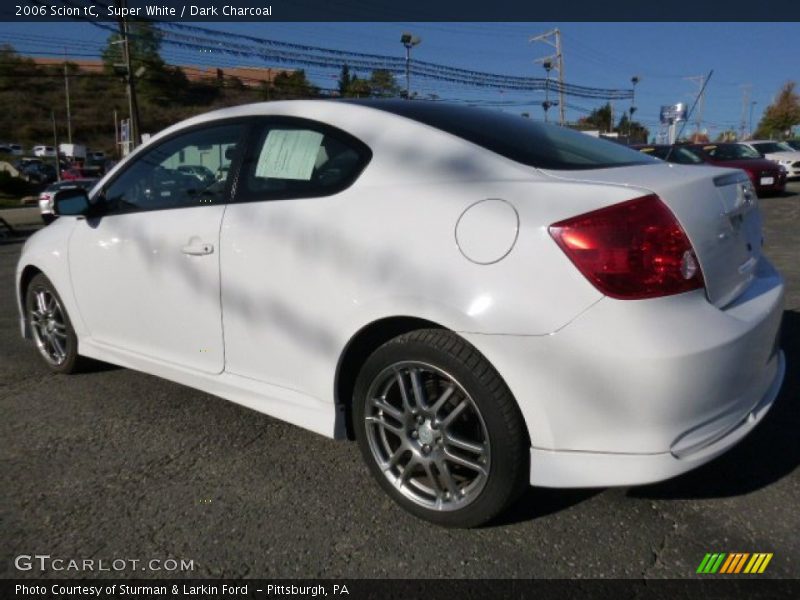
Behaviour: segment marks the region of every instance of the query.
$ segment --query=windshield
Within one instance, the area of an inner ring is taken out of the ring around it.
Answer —
[[[717,160],[730,160],[753,159],[761,158],[760,154],[755,150],[747,146],[736,144],[722,144],[720,145],[712,145],[704,146],[703,149],[708,155]]]
[[[779,142],[763,142],[761,143],[754,143],[752,144],[760,153],[765,154],[783,152],[791,152],[794,150],[786,144]]]
[[[598,169],[634,165],[654,164],[655,160],[623,145],[600,139],[566,128],[534,121],[519,115],[470,107],[437,102],[391,100],[368,103],[369,106],[412,119],[459,137],[517,162],[537,168],[560,170]]]
[[[704,162],[701,157],[691,152],[684,147],[677,146],[673,147],[667,146],[647,146],[639,148],[639,151],[648,155],[677,164],[700,164]]]

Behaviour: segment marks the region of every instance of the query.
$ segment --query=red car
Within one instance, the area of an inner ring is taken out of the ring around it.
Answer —
[[[74,166],[67,169],[62,170],[61,175],[61,179],[65,181],[88,179],[97,179],[100,174],[100,169],[96,167],[84,167]]]
[[[737,168],[745,171],[752,182],[758,196],[781,193],[785,190],[787,173],[785,169],[773,161],[762,158],[753,150],[746,146],[734,143],[681,145],[680,147],[694,154],[704,162],[716,166]]]

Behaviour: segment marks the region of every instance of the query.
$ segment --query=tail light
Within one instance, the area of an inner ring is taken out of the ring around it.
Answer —
[[[700,288],[704,285],[703,275],[692,247],[684,231],[671,212],[656,195],[649,195],[577,216],[551,225],[549,231],[556,242],[585,277],[603,294],[620,299],[640,299],[672,295]]]

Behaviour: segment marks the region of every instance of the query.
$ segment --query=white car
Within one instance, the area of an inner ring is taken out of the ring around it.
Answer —
[[[97,182],[97,179],[76,179],[74,180],[64,180],[53,183],[40,193],[38,197],[38,203],[42,219],[45,224],[49,224],[55,219],[53,203],[56,192],[66,189],[81,188],[89,192]]]
[[[57,221],[27,240],[16,273],[23,335],[34,340],[44,361],[56,372],[73,372],[85,355],[183,383],[333,438],[355,437],[371,472],[389,495],[410,512],[444,526],[476,526],[501,512],[529,484],[548,487],[625,486],[659,481],[698,467],[730,448],[759,423],[776,398],[784,376],[785,362],[778,344],[785,283],[762,253],[761,219],[753,189],[742,171],[665,163],[619,145],[505,113],[418,101],[312,101],[261,103],[225,109],[189,119],[160,133],[113,169],[88,195],[75,189],[56,194]],[[204,188],[176,171],[183,164],[195,164],[201,151],[209,168],[227,174],[221,184]]]
[[[790,178],[800,177],[800,151],[796,150],[786,143],[782,142],[766,140],[753,140],[740,143],[753,149],[761,156],[767,159],[775,162],[782,166],[787,172],[787,177]]]
[[[33,147],[33,152],[34,156],[39,157],[55,157],[56,153],[55,148],[51,146],[38,145]]]

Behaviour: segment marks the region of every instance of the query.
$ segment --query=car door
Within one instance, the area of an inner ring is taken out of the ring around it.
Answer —
[[[371,152],[363,143],[346,133],[319,123],[302,119],[276,118],[261,121],[253,131],[248,153],[243,161],[237,181],[235,201],[226,210],[221,237],[222,302],[226,356],[226,372],[296,390],[305,390],[314,361],[337,353],[327,315],[332,289],[343,293],[349,283],[341,274],[342,254],[338,249],[345,241],[333,227],[349,207],[350,187],[370,160]]]
[[[220,373],[224,366],[220,300],[219,230],[232,185],[227,178],[206,183],[180,172],[179,166],[201,164],[215,171],[232,164],[241,148],[245,128],[242,120],[200,126],[156,142],[135,157],[91,199],[97,205],[100,216],[78,221],[69,242],[69,262],[74,291],[81,315],[93,342],[113,346],[153,359],[209,373]]]

